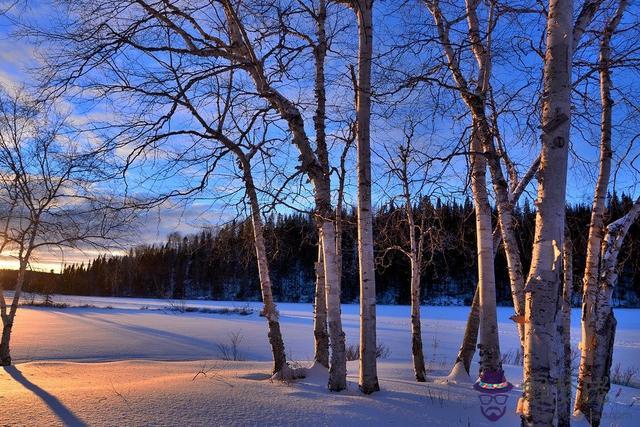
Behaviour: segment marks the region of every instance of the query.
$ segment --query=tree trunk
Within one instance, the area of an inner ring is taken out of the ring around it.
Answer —
[[[315,355],[314,360],[329,369],[329,338],[327,330],[327,314],[324,266],[322,251],[322,243],[319,238],[318,247],[318,260],[315,265],[316,279],[316,285],[314,307],[314,331]]]
[[[420,302],[420,282],[421,264],[417,252],[417,248],[412,248],[411,265],[411,314],[412,336],[412,355],[415,375],[418,382],[422,382],[426,381],[426,369],[424,359],[421,329]],[[415,236],[413,236],[412,246],[416,245],[415,240]],[[414,228],[411,226],[410,231],[413,235]]]
[[[335,235],[334,224],[328,219],[333,215],[329,182],[329,170],[321,162],[317,154],[312,149],[304,125],[304,119],[298,107],[271,85],[265,74],[262,63],[255,53],[252,44],[236,11],[233,2],[225,0],[223,6],[229,28],[230,37],[238,53],[246,59],[247,71],[255,84],[257,92],[277,110],[282,119],[286,121],[292,136],[292,142],[300,152],[301,168],[307,175],[313,184],[316,207],[316,215],[322,231],[323,262],[324,260],[327,313],[331,350],[329,384],[329,390],[338,391],[346,388],[346,358],[344,338],[340,315],[340,283],[336,282]],[[319,115],[324,121],[324,114]],[[317,146],[321,150],[321,143]]]
[[[504,176],[494,142],[495,135],[499,134],[498,129],[492,129],[485,112],[487,95],[489,91],[492,67],[491,47],[487,41],[487,46],[484,45],[480,30],[480,22],[476,11],[479,1],[466,1],[468,29],[468,33],[471,43],[471,47],[479,67],[478,79],[479,86],[474,95],[467,91],[463,91],[462,95],[471,112],[476,123],[476,135],[484,151],[492,180],[498,214],[498,222],[500,227],[507,264],[515,315],[521,317],[524,313],[524,277],[520,254],[515,235],[512,207],[507,182]],[[524,342],[524,327],[518,322],[518,330],[522,346]],[[493,8],[489,13],[493,16]]]
[[[414,367],[414,373],[418,382],[426,382],[426,369],[424,360],[422,336],[421,333],[420,296],[422,257],[422,251],[424,236],[424,215],[421,225],[418,229],[421,238],[416,239],[416,225],[409,184],[410,180],[407,169],[408,159],[411,148],[408,140],[405,152],[401,152],[402,165],[401,172],[401,178],[405,203],[405,210],[409,233],[410,249],[409,256],[411,268],[410,288],[411,308],[412,348],[412,356]]]
[[[246,192],[249,200],[251,212],[251,217],[254,234],[254,239],[262,297],[264,306],[263,313],[268,322],[268,336],[272,351],[274,363],[273,370],[273,374],[281,373],[287,368],[285,350],[279,323],[279,315],[272,294],[272,286],[270,276],[269,266],[263,232],[263,225],[261,216],[259,203],[248,160],[243,156],[240,159],[242,166]]]
[[[326,15],[326,5],[324,0],[320,0],[316,16],[316,27],[317,43],[314,47],[315,73],[314,89],[316,98],[316,112],[313,119],[316,136],[316,153],[324,174],[325,187],[330,188],[328,152],[326,142],[325,122],[326,114],[326,100],[324,74],[324,64],[327,50],[325,29]],[[319,246],[318,261],[316,265],[316,282],[314,316],[315,360],[329,369],[329,339],[327,329],[326,289],[323,256],[323,244],[321,239],[322,231],[322,226],[318,228]]]
[[[555,348],[557,336],[555,329],[561,277],[561,257],[564,235],[567,165],[570,123],[571,91],[571,63],[573,39],[572,0],[550,0],[547,24],[547,43],[544,66],[544,95],[542,117],[542,150],[539,177],[535,234],[531,266],[526,286],[525,324],[524,379],[525,388],[522,407],[522,421],[524,425],[535,426],[552,425],[556,407],[556,386],[558,379],[558,367],[549,350]]]
[[[497,371],[502,369],[501,364],[497,321],[493,243],[491,217],[491,211],[486,184],[486,160],[481,150],[481,145],[476,136],[474,127],[474,133],[471,138],[471,161],[472,173],[471,177],[472,189],[475,207],[478,264],[479,312],[480,323],[479,330],[480,374],[486,371]]]
[[[14,295],[8,313],[4,297],[4,294],[0,295],[1,303],[2,301],[1,315],[3,326],[2,336],[0,342],[0,366],[10,366],[12,362],[10,351],[10,341],[12,330],[14,324],[16,312],[18,307],[24,281],[25,274],[28,263],[29,255],[21,260],[16,280],[16,284],[14,290]]]
[[[340,294],[340,283],[337,279],[337,273],[335,249],[335,230],[333,221],[324,221],[321,229],[322,233],[321,237],[323,252],[326,286],[327,317],[329,328],[329,335],[331,347],[331,353],[328,388],[332,391],[340,391],[346,389],[346,360],[345,335],[342,328],[341,317]]]
[[[470,365],[474,356],[477,343],[479,324],[479,288],[476,286],[466,325],[464,336],[455,362],[450,375],[454,374],[458,370],[457,365],[461,363],[468,375],[470,372]],[[533,177],[539,165],[539,156],[531,165],[516,187],[513,193],[511,202],[512,206],[516,204],[520,196]],[[502,240],[502,236],[499,223],[493,230],[493,245],[494,259],[498,252]]]
[[[572,395],[571,386],[572,382],[571,369],[571,343],[570,339],[571,315],[571,304],[573,285],[573,272],[572,243],[568,232],[566,232],[563,247],[563,282],[561,304],[561,311],[562,315],[559,317],[558,332],[560,339],[561,350],[559,353],[559,359],[558,363],[560,374],[558,385],[557,409],[558,413],[558,427],[567,427],[570,425],[571,409],[571,399]]]
[[[610,42],[626,6],[626,1],[622,0],[615,16],[606,26],[600,48],[599,68],[601,103],[602,107],[601,118],[601,135],[599,173],[594,195],[586,257],[585,270],[583,280],[582,332],[581,355],[575,406],[575,410],[585,413],[587,417],[591,419],[590,412],[599,406],[600,385],[593,383],[600,378],[593,375],[594,355],[598,340],[607,338],[608,334],[602,337],[597,333],[597,318],[596,314],[598,301],[600,266],[600,256],[602,249],[602,240],[604,232],[604,220],[606,205],[606,197],[610,180],[612,152],[611,141],[611,134],[613,101],[611,97],[611,80],[609,64],[610,58]],[[599,414],[595,417],[599,421]]]
[[[508,186],[503,174],[493,139],[496,130],[492,130],[485,112],[486,98],[489,89],[492,66],[491,50],[484,45],[481,35],[480,24],[476,11],[479,1],[467,1],[466,4],[469,39],[471,43],[471,49],[476,59],[478,68],[477,85],[476,90],[471,90],[462,72],[458,57],[449,38],[449,27],[437,2],[427,2],[427,6],[431,11],[438,29],[439,38],[444,50],[447,62],[462,98],[472,114],[476,136],[485,153],[485,162],[488,162],[498,209],[498,219],[504,244],[515,314],[521,317],[524,313],[524,278],[520,254],[515,235],[511,199]],[[519,324],[518,330],[522,346],[524,331],[523,327]]]
[[[640,216],[640,198],[638,198],[631,209],[626,215],[610,224],[607,228],[607,232],[604,238],[601,256],[600,279],[596,298],[595,325],[595,333],[597,338],[594,343],[592,364],[591,369],[590,388],[583,390],[586,398],[582,400],[579,409],[588,419],[592,425],[597,427],[600,423],[604,404],[607,394],[610,389],[610,371],[612,360],[614,339],[617,323],[613,311],[612,296],[617,280],[618,256],[622,245],[630,227]]]
[[[470,374],[470,367],[476,348],[480,321],[479,310],[479,286],[476,286],[472,303],[470,309],[466,324],[463,340],[450,375],[451,376],[455,375],[459,370],[458,365],[462,364],[463,367],[467,374]]]
[[[415,375],[418,382],[426,382],[426,369],[424,359],[422,338],[421,331],[420,300],[420,266],[417,260],[412,259],[411,264],[412,275],[411,282],[411,313],[412,335],[412,355]]]
[[[361,320],[360,337],[360,353],[359,388],[364,394],[369,394],[379,390],[376,361],[376,296],[371,193],[370,128],[371,100],[372,25],[372,0],[357,0],[356,11],[359,33],[358,78],[356,114],[357,121],[358,195],[357,220],[360,282],[360,316]]]

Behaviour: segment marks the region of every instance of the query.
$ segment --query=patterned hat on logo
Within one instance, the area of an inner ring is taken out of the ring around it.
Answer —
[[[475,390],[485,393],[505,393],[509,391],[513,388],[513,385],[506,380],[502,369],[494,371],[485,371],[481,373],[480,377],[473,386]]]

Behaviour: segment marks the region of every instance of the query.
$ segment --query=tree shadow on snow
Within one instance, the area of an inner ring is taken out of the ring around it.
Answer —
[[[258,381],[264,381],[268,380],[273,376],[269,374],[262,372],[257,372],[253,373],[249,373],[244,375],[240,375],[239,378],[244,379]]]
[[[14,380],[32,392],[42,400],[66,426],[81,427],[88,425],[80,419],[57,398],[45,390],[36,385],[31,382],[14,366],[7,366],[3,368]]]

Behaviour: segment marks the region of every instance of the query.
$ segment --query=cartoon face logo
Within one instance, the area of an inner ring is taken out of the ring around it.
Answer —
[[[481,373],[480,377],[474,385],[473,388],[480,393],[479,398],[481,405],[481,412],[484,417],[493,422],[499,420],[506,412],[506,406],[509,395],[507,394],[514,386],[507,381],[501,369],[494,371],[486,371]]]
[[[483,393],[479,395],[479,399],[481,404],[481,412],[485,418],[489,420],[494,422],[498,420],[505,414],[506,410],[506,404],[509,396],[506,394],[495,394]]]

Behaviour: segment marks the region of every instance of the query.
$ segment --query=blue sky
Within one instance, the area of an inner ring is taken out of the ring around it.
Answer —
[[[221,175],[210,181],[210,187],[195,199],[158,208],[150,212],[134,237],[130,235],[125,245],[162,241],[171,232],[189,233],[206,226],[213,226],[243,213],[237,190],[239,183],[234,177],[233,162],[221,167]],[[0,83],[4,88],[33,82],[29,69],[38,65],[36,48],[27,39],[14,37],[15,21],[26,19],[45,23],[56,14],[47,2],[32,2],[27,9],[15,9],[6,17],[0,17]],[[568,183],[568,202],[573,203],[590,203],[596,176],[599,110],[595,109],[591,117],[575,120],[572,141],[573,156],[570,161],[570,171]],[[384,175],[386,150],[402,139],[403,118],[413,116],[416,110],[429,109],[428,88],[423,95],[415,97],[391,119],[385,119],[376,114],[373,122],[372,137],[374,153],[373,159],[374,187],[374,204],[385,203],[389,197],[397,194],[396,185]],[[449,99],[451,110],[437,119],[425,120],[415,144],[436,156],[458,138],[462,128],[467,126],[463,108]],[[514,143],[509,155],[521,166],[521,173],[537,154],[539,145],[532,135],[523,135],[521,126],[507,117],[501,123],[504,139]],[[382,52],[393,34],[397,36],[411,20],[417,17],[430,19],[424,10],[410,17],[400,17],[392,13],[382,5],[376,14],[376,47]],[[621,101],[615,115],[614,146],[619,148],[616,153],[624,153],[634,135],[639,132],[638,111]],[[463,157],[458,156],[437,185],[430,188],[437,196],[459,198],[465,196],[461,193],[466,177],[466,165]],[[177,177],[160,181],[160,188],[150,186],[153,177],[148,169],[142,168],[129,181],[134,186],[138,185],[146,191],[168,191],[168,187],[187,185],[190,179],[198,179],[198,170]],[[638,177],[633,160],[637,150],[631,148],[623,166],[615,176],[616,190],[638,195],[640,190],[636,188]],[[508,69],[509,57],[497,57],[494,73],[495,85],[506,87],[523,84],[518,73]],[[59,268],[61,262],[73,262],[93,257],[96,253],[66,252],[62,261],[58,252],[39,255],[38,264],[43,269]],[[637,70],[614,74],[614,83],[624,93],[640,93]],[[88,122],[93,119],[110,120],[107,112],[81,104],[69,104],[78,122]],[[279,163],[288,167],[297,159],[297,151],[284,141],[278,148]],[[347,191],[351,203],[354,193],[353,153],[350,157]],[[336,59],[327,66],[328,72],[337,75],[344,74],[344,63]],[[274,179],[269,170],[258,170],[258,181],[266,185]],[[304,194],[293,203],[302,208],[310,207],[308,185]],[[542,63],[533,54],[524,58],[525,67],[537,68]],[[349,97],[342,87],[329,88],[330,98]],[[633,5],[623,25],[632,23],[638,16],[638,5]],[[384,72],[376,69],[376,78],[380,81],[385,80]],[[301,93],[310,93],[311,86],[293,89]],[[592,93],[597,93],[597,88],[591,84],[585,89]],[[308,120],[308,133],[313,136],[312,121]],[[616,46],[624,47],[624,40],[615,40]],[[10,262],[7,257],[0,257],[0,264]],[[529,195],[535,196],[535,187],[531,186]],[[347,40],[342,47],[354,48]],[[511,31],[524,31],[514,26]]]

